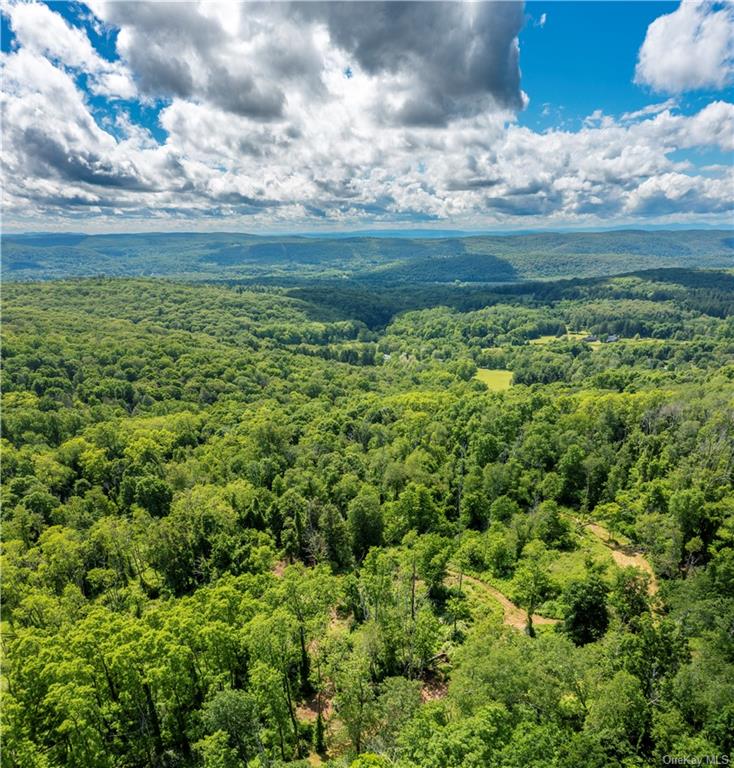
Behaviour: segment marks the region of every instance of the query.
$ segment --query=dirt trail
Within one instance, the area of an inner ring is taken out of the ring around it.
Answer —
[[[467,582],[479,588],[501,605],[503,613],[503,623],[520,630],[525,630],[526,626],[526,612],[511,601],[504,594],[494,587],[484,582],[477,578],[464,574],[463,577],[463,582]],[[532,614],[533,626],[554,624],[558,623],[558,619],[553,619],[541,616],[537,614]],[[450,572],[451,576],[458,579],[458,573],[454,572]]]
[[[644,555],[629,545],[623,545],[611,538],[611,533],[604,527],[596,523],[587,523],[586,527],[609,549],[616,564],[621,567],[633,566],[648,574],[650,578],[648,590],[650,595],[654,595],[658,590],[658,585],[654,571],[651,565]]]

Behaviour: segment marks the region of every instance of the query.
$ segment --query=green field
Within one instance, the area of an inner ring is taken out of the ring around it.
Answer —
[[[557,341],[565,340],[566,336],[558,336],[550,334],[551,335],[543,335],[536,338],[530,339],[528,343],[532,345],[545,345]]]
[[[579,341],[589,335],[589,331],[568,331],[568,332],[559,336],[551,334],[547,335],[543,335],[529,340],[529,344],[534,345],[546,345],[554,342],[565,341]]]
[[[509,389],[511,385],[513,375],[512,371],[501,369],[496,369],[478,368],[475,378],[484,383],[491,391],[503,391]]]

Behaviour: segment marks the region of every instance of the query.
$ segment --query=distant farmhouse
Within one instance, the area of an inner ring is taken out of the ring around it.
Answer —
[[[600,342],[603,343],[613,343],[619,341],[620,339],[619,335],[613,334],[608,335],[604,338],[601,338],[594,334],[590,334],[580,340],[583,342],[588,343]]]

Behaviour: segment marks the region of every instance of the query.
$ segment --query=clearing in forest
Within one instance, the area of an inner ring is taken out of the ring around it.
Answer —
[[[513,372],[505,369],[496,369],[478,368],[475,378],[482,382],[492,391],[503,391],[509,389],[511,385]]]
[[[502,608],[503,623],[516,629],[525,631],[527,621],[527,612],[515,604],[505,595],[494,587],[475,577],[463,573],[462,578],[462,586],[472,593],[479,599],[488,597]],[[559,620],[532,614],[533,626],[557,624]],[[452,571],[450,575],[454,583],[458,583],[459,574]]]
[[[590,332],[586,331],[567,331],[565,334],[557,335],[552,334],[539,336],[528,341],[529,345],[544,345],[558,341],[579,341],[588,336]]]
[[[648,590],[650,595],[654,595],[659,589],[654,571],[650,563],[642,553],[637,550],[627,541],[622,542],[612,538],[610,531],[597,523],[587,523],[586,528],[593,534],[609,549],[616,564],[620,567],[635,567],[646,573],[650,578]]]

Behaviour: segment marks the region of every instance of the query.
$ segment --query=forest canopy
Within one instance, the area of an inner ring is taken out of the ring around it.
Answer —
[[[228,768],[323,765],[358,768],[603,767],[661,765],[664,756],[730,755],[734,730],[734,293],[732,272],[676,268],[607,277],[488,287],[425,285],[414,290],[347,282],[195,284],[158,279],[93,278],[4,284],[2,449],[3,715],[3,768]],[[501,388],[481,371],[505,372]]]

